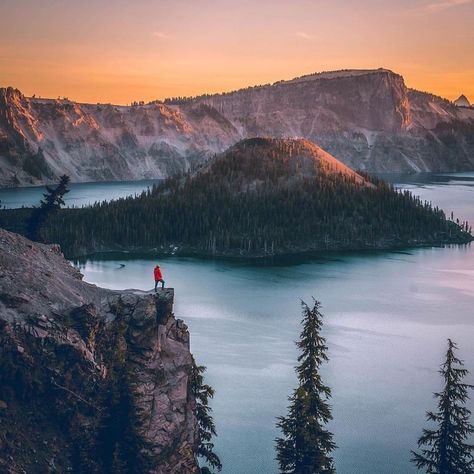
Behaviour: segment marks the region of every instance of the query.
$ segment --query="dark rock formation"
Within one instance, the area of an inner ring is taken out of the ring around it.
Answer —
[[[429,94],[408,89],[401,76],[385,69],[373,70],[352,70],[309,75],[297,79],[244,89],[234,92],[132,106],[81,104],[66,100],[27,98],[14,88],[0,89],[0,186],[13,186],[44,183],[66,173],[75,181],[98,181],[166,177],[227,148],[244,138],[263,136],[286,138],[302,137],[313,141],[350,167],[375,172],[457,171],[474,169],[474,109],[458,107],[448,100]]]
[[[133,462],[145,472],[160,474],[197,473],[195,405],[188,384],[192,361],[189,349],[189,335],[185,323],[173,317],[173,289],[160,290],[157,294],[135,290],[109,291],[83,282],[81,273],[64,259],[58,247],[35,244],[17,235],[0,230],[0,472],[29,474],[55,472],[93,473],[112,472]]]

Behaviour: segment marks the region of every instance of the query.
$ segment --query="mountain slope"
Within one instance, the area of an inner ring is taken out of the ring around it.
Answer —
[[[179,177],[170,178],[159,186],[135,198],[131,197],[80,209],[63,209],[51,217],[40,233],[47,242],[59,242],[70,257],[100,251],[118,250],[207,255],[242,256],[254,257],[325,250],[380,248],[468,242],[473,238],[462,228],[453,222],[447,221],[443,213],[407,193],[398,193],[381,181],[372,182],[351,170],[315,145],[304,139],[253,138],[241,141],[189,173]],[[0,226],[22,232],[30,209],[0,210]]]
[[[219,181],[230,182],[235,186],[239,179],[245,187],[251,182],[254,187],[265,182],[269,178],[274,182],[279,180],[288,181],[314,178],[322,175],[345,179],[361,185],[370,184],[364,178],[315,144],[305,139],[288,139],[259,137],[243,140],[211,160],[195,173],[194,177],[199,179],[199,174],[204,173],[212,175],[212,179]]]
[[[310,75],[269,85],[253,87],[229,93],[157,101],[146,105],[122,106],[77,103],[69,101],[28,98],[13,88],[0,89],[0,185],[12,186],[44,182],[66,172],[76,181],[135,179],[168,176],[225,149],[241,139],[254,136],[303,137],[315,142],[352,168],[382,172],[471,170],[474,166],[474,109],[458,107],[444,99],[407,88],[402,77],[388,70],[352,70]]]
[[[10,186],[39,183],[52,180],[65,173],[71,176],[73,182],[136,179],[163,177],[185,170],[195,161],[223,148],[235,139],[236,133],[231,124],[218,116],[206,113],[206,107],[198,107],[191,112],[192,120],[182,115],[180,111],[161,104],[131,107],[106,105],[78,104],[67,100],[47,100],[26,98],[17,89],[0,89],[0,184]]]

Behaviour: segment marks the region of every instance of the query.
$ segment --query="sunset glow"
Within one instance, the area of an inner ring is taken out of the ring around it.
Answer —
[[[474,101],[474,0],[402,0],[398,2],[374,0],[340,0],[333,2],[314,0],[283,1],[279,0],[242,1],[216,0],[186,1],[139,0],[131,2],[121,0],[111,1],[3,0],[0,9],[0,86],[14,86],[26,94],[47,97],[66,96],[77,101],[127,104],[134,100],[146,101],[168,97],[225,91],[294,77],[318,71],[348,68],[388,68],[403,75],[408,86],[454,99],[463,93]]]

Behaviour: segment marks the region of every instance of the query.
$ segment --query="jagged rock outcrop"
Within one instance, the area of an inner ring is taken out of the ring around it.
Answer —
[[[470,107],[471,105],[471,104],[468,99],[463,93],[459,98],[454,101],[454,104],[459,107]]]
[[[94,181],[151,178],[168,176],[225,149],[242,139],[259,136],[306,138],[316,143],[352,168],[380,172],[457,171],[474,169],[474,111],[433,95],[408,89],[401,76],[385,69],[372,70],[352,70],[310,75],[269,85],[253,87],[233,92],[131,106],[116,106],[108,104],[81,104],[66,100],[27,98],[14,88],[0,89],[0,187],[44,183],[66,173],[75,181]]]
[[[197,472],[195,404],[188,385],[192,361],[189,349],[189,335],[185,323],[173,317],[173,289],[160,290],[156,295],[136,290],[116,291],[105,290],[83,282],[81,274],[64,259],[58,247],[36,244],[15,234],[0,230],[0,472],[10,473],[87,472],[119,472],[108,470],[112,465],[125,467],[132,462],[143,467],[143,471],[158,474],[185,474]]]

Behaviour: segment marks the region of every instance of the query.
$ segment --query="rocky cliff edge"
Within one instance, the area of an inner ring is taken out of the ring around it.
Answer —
[[[174,474],[197,472],[195,402],[188,387],[192,361],[189,349],[189,334],[185,324],[172,316],[174,289],[161,290],[156,294],[135,290],[116,291],[106,290],[83,282],[81,273],[64,259],[59,247],[37,244],[15,234],[0,230],[0,472],[10,473],[87,472],[129,472],[126,467],[132,463],[143,472]]]

